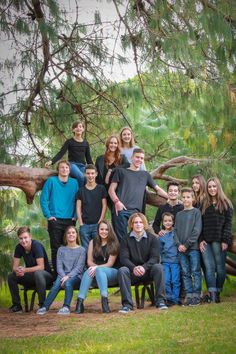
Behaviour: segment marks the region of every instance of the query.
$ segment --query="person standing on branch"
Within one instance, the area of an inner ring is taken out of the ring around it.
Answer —
[[[70,176],[78,180],[79,186],[83,186],[85,181],[84,173],[86,162],[89,164],[93,164],[90,152],[90,147],[88,141],[83,138],[83,134],[85,129],[84,123],[82,121],[78,121],[73,123],[72,127],[72,131],[74,135],[73,137],[65,141],[65,142],[60,150],[50,161],[46,162],[45,167],[47,168],[54,164],[62,158],[68,150],[68,160],[70,164]]]

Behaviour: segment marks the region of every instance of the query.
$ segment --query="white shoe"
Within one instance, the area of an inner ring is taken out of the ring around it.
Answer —
[[[63,306],[57,313],[57,314],[62,315],[69,315],[70,314],[70,310],[69,307],[65,306]]]
[[[42,315],[46,314],[48,310],[47,311],[46,307],[42,307],[38,309],[36,313],[38,315]]]

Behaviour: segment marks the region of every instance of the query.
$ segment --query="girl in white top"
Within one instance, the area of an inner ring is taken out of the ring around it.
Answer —
[[[138,148],[137,144],[136,146],[135,143],[134,136],[131,128],[129,127],[123,127],[120,132],[119,135],[121,147],[121,153],[126,156],[126,157],[130,164],[132,162],[131,159],[133,152],[134,149]],[[144,162],[141,166],[140,170],[146,170]]]

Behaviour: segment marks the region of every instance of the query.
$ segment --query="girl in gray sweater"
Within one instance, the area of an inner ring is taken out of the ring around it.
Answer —
[[[63,315],[70,314],[70,305],[72,298],[74,289],[78,289],[79,287],[85,264],[86,252],[84,248],[79,245],[78,234],[76,229],[74,226],[70,226],[65,230],[64,241],[65,246],[61,246],[58,250],[57,255],[57,271],[58,275],[43,305],[37,312],[38,315],[44,315],[48,311],[50,306],[56,297],[62,287],[65,291],[64,303],[62,308],[58,312],[58,314]]]

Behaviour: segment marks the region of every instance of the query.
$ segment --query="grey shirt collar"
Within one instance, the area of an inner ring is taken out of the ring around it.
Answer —
[[[133,231],[131,231],[129,236],[132,237],[134,237],[138,243],[142,238],[147,238],[147,234],[145,230],[143,234],[139,239],[137,236]]]

